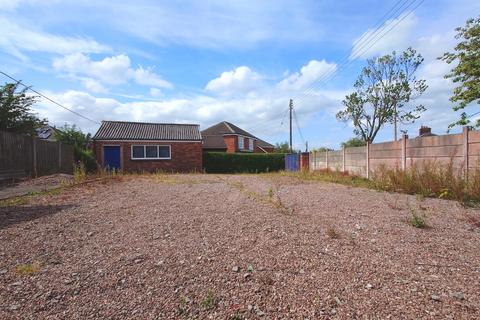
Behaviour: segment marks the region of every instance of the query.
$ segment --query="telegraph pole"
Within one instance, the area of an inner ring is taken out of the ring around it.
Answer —
[[[293,101],[294,100],[290,99],[289,104],[289,142],[290,150],[291,154],[293,152],[292,143],[292,117],[293,105]]]

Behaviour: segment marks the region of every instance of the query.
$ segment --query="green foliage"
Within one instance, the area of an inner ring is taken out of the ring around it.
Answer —
[[[283,142],[281,143],[276,143],[274,148],[274,152],[277,153],[290,153],[290,149],[289,144],[288,142]]]
[[[425,216],[418,214],[414,208],[410,208],[410,217],[408,221],[411,225],[417,228],[421,228],[422,229],[426,227],[427,225],[426,219]]]
[[[234,153],[208,152],[203,154],[203,163],[206,173],[252,173],[269,172],[283,170],[285,167],[284,154],[274,153],[267,154],[251,153]]]
[[[455,83],[459,84],[454,90],[453,95],[450,100],[458,104],[452,108],[456,111],[464,109],[471,103],[476,102],[480,105],[480,16],[475,19],[469,19],[464,27],[459,27],[455,29],[457,32],[456,38],[462,40],[456,46],[453,53],[448,52],[438,59],[443,60],[449,64],[455,62],[456,66],[444,78],[451,79]],[[467,115],[464,111],[457,122],[450,124],[449,128],[458,125],[467,125],[471,123]],[[475,125],[480,127],[480,119],[478,119]]]
[[[418,80],[414,75],[423,61],[423,57],[411,48],[409,48],[401,54],[397,54],[394,50],[391,54],[367,60],[368,65],[364,67],[354,86],[356,91],[350,94],[342,101],[345,109],[338,112],[336,116],[339,121],[352,122],[355,128],[354,133],[365,141],[373,142],[379,130],[386,124],[398,121],[405,123],[414,122],[425,109],[423,105],[410,106],[411,100],[423,93],[427,87],[425,80]]]
[[[92,150],[88,149],[87,146],[91,137],[89,133],[86,134],[84,133],[74,125],[72,126],[65,124],[63,127],[55,129],[55,135],[58,141],[67,144],[73,145],[74,149],[74,158],[76,162],[80,162],[84,165],[84,169],[88,172],[94,172],[97,168],[97,164],[94,156]]]
[[[333,151],[333,149],[326,147],[321,147],[317,148],[314,148],[309,151],[311,152],[318,152]]]
[[[210,309],[214,308],[216,304],[216,299],[212,291],[208,291],[207,296],[202,300],[201,304],[203,308],[207,310]]]
[[[366,141],[360,138],[356,137],[354,137],[342,143],[341,142],[341,146],[345,148],[352,147],[357,147],[364,146],[366,145]]]
[[[24,134],[35,135],[35,129],[46,124],[46,119],[41,120],[31,111],[31,107],[38,101],[36,96],[27,95],[27,88],[19,90],[20,83],[7,83],[3,86],[0,86],[0,130],[9,131]]]

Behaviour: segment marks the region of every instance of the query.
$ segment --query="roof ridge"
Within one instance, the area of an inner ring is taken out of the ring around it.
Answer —
[[[106,123],[108,122],[113,123],[111,122],[122,123],[140,124],[161,125],[176,125],[195,126],[200,126],[199,124],[189,123],[171,123],[153,122],[142,122],[130,121],[112,120],[102,120],[102,123]]]
[[[235,133],[235,129],[234,131],[230,125],[232,124],[226,121],[223,121],[223,122],[232,133]]]

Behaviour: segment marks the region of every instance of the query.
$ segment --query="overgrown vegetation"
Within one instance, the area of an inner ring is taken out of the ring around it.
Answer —
[[[241,153],[234,153],[236,154],[217,152],[208,152],[203,154],[203,163],[206,173],[255,173],[279,171],[285,168],[284,154],[276,153],[265,154]]]
[[[426,217],[425,216],[418,213],[417,212],[415,208],[410,207],[410,216],[408,220],[409,224],[410,224],[414,227],[422,229],[427,227]]]
[[[88,172],[94,172],[97,168],[97,164],[92,150],[88,148],[88,144],[91,138],[89,133],[86,134],[84,133],[74,125],[72,126],[65,124],[62,128],[55,129],[55,133],[57,140],[63,143],[73,145],[74,149],[74,158],[77,163],[83,163],[84,169]]]
[[[465,178],[461,169],[453,167],[453,161],[447,165],[434,162],[425,162],[422,166],[414,165],[410,166],[406,171],[399,168],[389,168],[382,166],[373,173],[371,180],[339,171],[333,171],[329,169],[325,169],[313,172],[304,171],[293,173],[284,172],[285,175],[292,175],[305,180],[314,180],[337,183],[352,186],[363,187],[392,192],[397,192],[409,194],[417,194],[423,197],[434,197],[438,198],[456,200],[468,206],[477,206],[480,202],[480,168],[477,168],[474,172],[470,174],[468,179]]]

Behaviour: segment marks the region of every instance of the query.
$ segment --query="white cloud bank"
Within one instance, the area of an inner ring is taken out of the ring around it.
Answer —
[[[65,73],[71,77],[80,79],[88,90],[97,93],[106,92],[105,85],[111,85],[115,86],[124,84],[129,81],[133,81],[140,85],[161,88],[172,89],[173,85],[159,76],[150,69],[145,69],[142,67],[132,68],[130,58],[126,55],[118,55],[104,58],[103,60],[95,61],[91,60],[90,57],[82,53],[77,53],[54,59],[53,66],[55,70]]]

